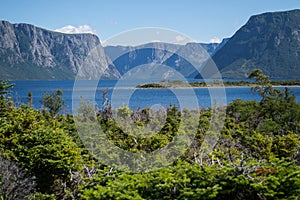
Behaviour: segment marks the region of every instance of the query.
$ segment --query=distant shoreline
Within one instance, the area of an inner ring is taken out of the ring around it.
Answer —
[[[213,88],[251,88],[254,86],[210,86],[212,87],[206,86],[202,86],[204,87],[164,87],[158,88],[152,87],[144,88],[140,87],[132,88],[116,88],[119,89],[143,89],[147,90],[147,89],[151,90],[152,89],[187,89],[192,88],[199,89],[204,88],[202,89]],[[296,85],[271,85],[274,87],[278,87],[282,88],[286,87],[291,88],[296,88],[300,87],[300,85],[294,86]]]
[[[259,86],[253,82],[241,81],[232,82],[224,81],[226,82],[218,81],[218,80],[207,83],[203,82],[186,82],[180,81],[174,80],[176,81],[165,81],[149,83],[139,85],[135,88],[142,89],[156,89],[177,88],[245,88],[249,87],[249,88],[257,86]],[[271,81],[271,85],[274,87],[300,87],[300,80],[282,80],[278,81]]]

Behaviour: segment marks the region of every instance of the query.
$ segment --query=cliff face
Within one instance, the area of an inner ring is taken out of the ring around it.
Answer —
[[[213,57],[213,59],[223,75],[223,77],[235,78],[248,76],[251,70],[255,68],[262,69],[264,73],[274,78],[300,78],[300,10],[293,10],[291,11],[267,13],[252,16],[247,23],[236,32],[233,36]]]
[[[50,31],[27,24],[14,24],[4,21],[0,21],[0,79],[74,79],[77,74],[80,79],[118,78],[137,66],[146,64],[165,65],[170,67],[186,77],[201,78],[195,67],[201,66],[211,55],[224,78],[246,78],[252,70],[256,68],[262,69],[264,73],[273,78],[300,78],[300,9],[291,11],[267,13],[254,16],[229,39],[224,41],[220,44],[208,44],[190,43],[183,45],[160,43],[151,43],[133,47],[125,46],[110,46],[103,48],[98,37],[91,34],[64,34]]]
[[[100,75],[104,78],[119,78],[120,75],[114,66],[105,55],[99,39],[97,36],[90,34],[64,34],[50,31],[27,24],[14,24],[4,21],[0,21],[0,79],[74,79],[78,72],[81,76],[80,78],[89,79],[97,79]]]

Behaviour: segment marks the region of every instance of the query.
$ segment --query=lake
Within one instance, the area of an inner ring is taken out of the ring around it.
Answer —
[[[65,101],[66,99],[64,113],[72,113],[72,103],[77,106],[81,100],[80,96],[82,96],[85,101],[92,101],[93,104],[97,104],[101,109],[103,101],[103,91],[108,90],[107,98],[112,100],[111,101],[113,108],[116,108],[123,104],[129,105],[131,109],[150,107],[158,104],[166,107],[171,104],[176,104],[182,107],[194,108],[196,100],[200,108],[210,107],[213,104],[210,92],[218,99],[222,99],[221,104],[227,104],[238,98],[245,100],[260,100],[260,96],[256,93],[251,92],[251,87],[233,87],[225,88],[224,93],[222,93],[222,88],[214,88],[212,92],[205,88],[200,88],[152,89],[135,89],[130,83],[126,84],[118,85],[116,80],[101,80],[100,82],[92,81],[81,81],[78,85],[78,81],[74,86],[74,81],[12,81],[10,82],[16,84],[12,90],[13,99],[17,107],[18,106],[27,102],[27,96],[30,91],[33,95],[33,105],[37,110],[42,108],[40,101],[45,93],[54,91],[58,89],[62,89]],[[292,93],[296,95],[297,101],[300,101],[300,87],[291,87]],[[219,98],[218,95],[222,95]]]

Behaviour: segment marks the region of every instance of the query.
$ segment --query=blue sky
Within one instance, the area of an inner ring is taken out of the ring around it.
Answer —
[[[51,0],[47,1],[37,0],[1,0],[0,15],[0,20],[7,20],[13,23],[28,23],[51,30],[54,30],[71,25],[63,30],[68,31],[90,31],[94,32],[103,40],[124,31],[141,27],[159,27],[171,29],[182,33],[200,42],[208,42],[215,37],[220,39],[231,36],[248,20],[251,15],[258,14],[265,12],[290,10],[300,8],[300,0],[118,0]]]

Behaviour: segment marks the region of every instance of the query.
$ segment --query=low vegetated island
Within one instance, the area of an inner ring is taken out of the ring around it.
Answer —
[[[247,81],[243,80],[239,81],[224,81],[216,80],[205,82],[186,82],[179,80],[162,80],[164,81],[150,83],[142,84],[137,86],[137,88],[176,88],[193,87],[197,88],[198,87],[202,88],[203,87],[249,87],[253,87],[257,85],[255,82],[251,81]],[[273,86],[300,86],[300,80],[270,80],[270,84]]]

